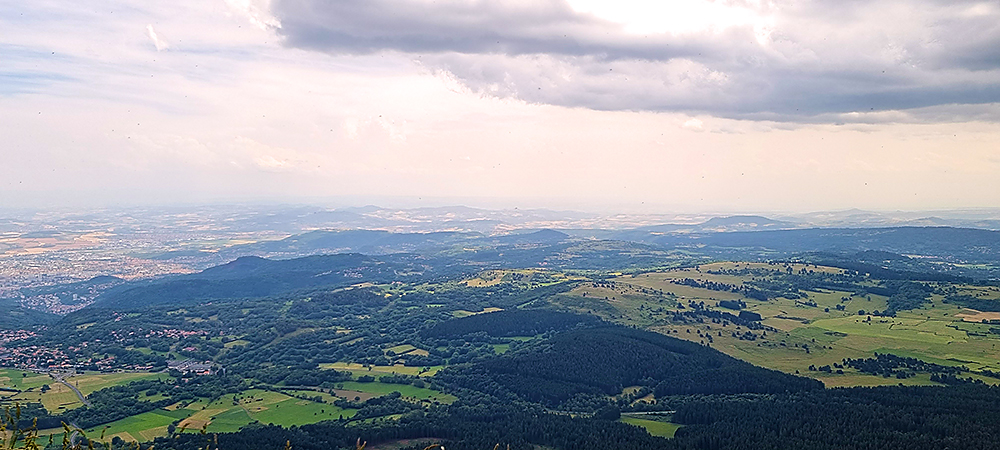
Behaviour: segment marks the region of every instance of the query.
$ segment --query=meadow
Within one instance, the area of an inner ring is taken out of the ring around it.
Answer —
[[[450,404],[457,399],[453,395],[447,394],[428,388],[420,388],[410,385],[392,384],[377,382],[364,383],[355,381],[349,381],[338,384],[338,388],[346,390],[366,393],[378,395],[385,395],[394,392],[398,392],[405,398],[421,401],[426,401]]]
[[[924,374],[903,380],[889,379],[845,369],[843,374],[809,371],[807,367],[837,364],[845,358],[870,358],[876,353],[890,353],[947,366],[965,366],[972,370],[1000,371],[1000,335],[995,332],[996,325],[981,322],[979,312],[944,302],[943,296],[935,294],[923,307],[898,312],[895,317],[872,316],[868,312],[886,310],[888,298],[873,294],[861,296],[851,292],[823,289],[804,291],[803,298],[792,299],[780,297],[762,301],[748,298],[737,292],[715,290],[678,284],[676,280],[691,279],[740,286],[747,282],[764,279],[761,275],[735,275],[708,273],[739,269],[776,270],[775,266],[762,263],[719,262],[690,268],[617,276],[604,283],[584,283],[567,293],[553,297],[550,302],[562,308],[596,314],[614,322],[646,328],[710,346],[730,355],[757,365],[819,379],[829,386],[869,386],[891,384],[935,384]],[[778,331],[762,333],[756,330],[752,339],[747,339],[747,329],[730,324],[677,322],[671,318],[674,312],[692,311],[684,305],[703,302],[710,309],[738,313],[718,306],[724,300],[743,301],[746,309],[763,316],[762,323]],[[978,298],[1000,300],[1000,292],[990,286],[956,285],[961,293]],[[789,264],[793,272],[808,270],[825,273],[839,273],[843,269],[802,264]],[[998,379],[982,378],[987,382],[1000,383]]]
[[[210,433],[237,432],[241,427],[255,422],[285,426],[303,425],[328,420],[350,419],[357,410],[340,408],[330,403],[322,403],[296,398],[284,393],[255,389],[213,400],[203,399],[175,404],[168,407],[136,415],[84,431],[90,439],[108,442],[117,437],[130,442],[146,442],[160,436],[168,436],[168,427],[173,424],[177,432],[200,433],[203,429]],[[43,435],[54,434],[56,439],[61,439],[62,429],[42,430]],[[322,395],[326,401],[332,401],[334,396]]]
[[[0,387],[21,390],[26,390],[34,388],[39,388],[46,384],[51,384],[52,378],[47,375],[13,369],[6,368],[0,370]]]
[[[215,399],[199,399],[179,402],[167,407],[139,414],[86,430],[86,435],[92,439],[108,442],[117,437],[130,442],[145,442],[168,434],[168,428],[171,424],[179,431],[194,433],[204,430],[211,433],[235,432],[245,425],[256,422],[287,427],[314,423],[327,420],[351,419],[357,410],[340,408],[332,403],[339,398],[362,401],[395,392],[412,402],[449,404],[457,400],[454,396],[430,389],[407,385],[372,382],[347,381],[339,384],[335,395],[317,391],[276,391],[253,389]],[[0,387],[7,388],[5,404],[40,402],[50,411],[56,412],[81,406],[78,398],[71,390],[48,375],[10,369],[0,369]],[[141,379],[164,378],[166,374],[115,373],[111,374],[89,373],[66,378],[86,395],[97,390]],[[56,442],[62,439],[62,428],[40,430],[43,436],[51,435]],[[351,366],[361,374],[372,374],[377,372]],[[393,368],[378,368],[382,374],[394,374]],[[312,398],[321,397],[322,402],[297,398],[296,395]],[[147,398],[142,393],[139,400],[158,400],[163,397]],[[47,385],[46,393],[40,392]]]
[[[201,399],[179,402],[167,407],[132,416],[84,431],[89,438],[109,443],[115,437],[131,442],[146,442],[160,436],[168,436],[168,427],[173,424],[177,432],[198,433],[204,430],[209,433],[235,432],[244,426],[253,423],[272,424],[286,427],[309,424],[329,420],[350,419],[356,413],[356,409],[345,409],[332,404],[338,397],[353,400],[355,394],[362,395],[361,401],[399,391],[404,398],[416,402],[434,402],[450,404],[457,399],[453,396],[425,388],[376,382],[366,383],[352,381],[346,382],[336,390],[337,396],[315,391],[296,391],[280,392],[258,389],[252,389],[214,399]],[[23,377],[18,373],[3,374],[17,380],[10,383],[22,386],[39,385],[45,379],[33,374]],[[41,435],[51,435],[57,441],[62,439],[62,428],[41,430]],[[295,394],[308,397],[321,397],[323,402],[296,398]],[[109,382],[108,377],[96,378],[104,383]],[[91,385],[97,385],[98,381],[91,380]]]
[[[436,366],[424,367],[399,365],[387,366],[368,366],[355,363],[338,362],[336,363],[323,363],[319,365],[323,369],[334,369],[340,371],[344,371],[351,372],[355,377],[365,375],[379,376],[384,375],[402,375],[425,376],[432,376],[445,366]]]
[[[636,416],[624,416],[618,421],[643,428],[650,434],[654,436],[669,438],[673,438],[676,432],[681,426],[667,421],[663,421],[645,418],[641,418]]]
[[[4,398],[3,404],[24,403],[41,403],[48,411],[55,413],[79,407],[83,405],[76,394],[68,387],[46,374],[41,374],[13,369],[0,369],[0,387],[13,390],[2,393]],[[165,378],[167,374],[133,373],[83,373],[64,378],[67,382],[73,384],[85,395],[104,388],[125,384],[136,380]]]

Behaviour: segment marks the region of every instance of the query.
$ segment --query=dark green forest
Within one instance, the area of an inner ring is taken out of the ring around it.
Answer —
[[[672,395],[695,394],[778,393],[792,391],[823,389],[821,382],[756,367],[699,344],[651,332],[614,326],[599,326],[561,333],[529,348],[461,368],[446,369],[437,375],[441,382],[481,392],[508,401],[523,400],[556,408],[571,400],[578,404],[586,397],[592,397],[591,403],[620,394],[626,386],[639,386],[652,389],[658,398]]]

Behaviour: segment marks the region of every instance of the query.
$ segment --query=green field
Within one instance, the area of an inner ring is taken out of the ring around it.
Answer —
[[[762,301],[746,298],[737,292],[713,290],[671,283],[687,278],[738,286],[753,279],[751,275],[708,274],[709,270],[732,269],[749,269],[774,270],[776,266],[759,263],[714,263],[690,268],[615,277],[611,286],[584,283],[567,293],[551,297],[550,302],[555,306],[575,311],[593,313],[615,322],[645,328],[708,345],[730,355],[757,365],[816,378],[831,386],[899,384],[899,380],[889,380],[847,369],[841,375],[807,371],[809,365],[822,366],[840,362],[845,358],[870,358],[876,353],[891,353],[943,365],[963,365],[973,370],[987,369],[1000,372],[1000,336],[978,320],[983,314],[942,302],[942,295],[931,295],[931,302],[920,308],[897,313],[896,317],[882,317],[857,314],[887,309],[887,298],[879,295],[857,296],[850,292],[822,289],[803,291],[805,298],[791,299],[780,297]],[[764,324],[780,331],[761,335],[758,331],[756,340],[733,338],[732,333],[743,334],[748,330],[713,323],[678,323],[671,320],[672,313],[690,310],[680,307],[690,302],[704,302],[707,307],[717,309],[719,300],[743,300],[746,304],[746,309],[761,314]],[[992,298],[1000,295],[986,287],[961,285],[957,287],[961,292],[981,298]],[[841,269],[793,264],[793,272],[806,268],[817,272],[838,273]],[[904,380],[903,384],[932,384],[926,375]],[[1000,383],[998,379],[984,378],[989,383]]]
[[[493,344],[492,346],[494,350],[497,354],[501,354],[505,353],[510,350],[510,344]]]
[[[156,437],[166,435],[167,426],[174,421],[186,418],[191,412],[184,410],[170,411],[159,409],[116,421],[106,425],[87,430],[87,436],[93,439],[99,438],[102,431],[106,428],[104,432],[105,440],[110,440],[117,436],[127,441],[136,441],[143,442],[151,440]]]
[[[212,420],[206,431],[223,433],[230,432],[237,432],[241,428],[246,425],[253,422],[248,413],[244,410],[240,408],[232,408],[223,412],[216,414]]]
[[[12,392],[4,393],[7,402],[40,403],[48,410],[54,413],[83,406],[78,397],[70,388],[46,375],[12,369],[0,369],[0,386],[22,391],[16,393]],[[77,386],[84,395],[88,395],[94,391],[127,383],[136,380],[144,379],[163,378],[166,374],[132,373],[112,373],[108,374],[90,373],[88,374],[75,375],[65,380]],[[49,389],[43,393],[40,388],[44,385],[48,385]]]
[[[432,376],[445,366],[435,366],[423,367],[396,365],[390,366],[366,366],[354,363],[336,362],[338,363],[326,363],[320,364],[320,368],[351,372],[356,377],[366,375],[378,377],[384,375],[397,375]]]
[[[35,388],[39,388],[43,385],[47,384],[51,385],[54,381],[47,375],[40,374],[13,369],[0,369],[0,386],[13,389],[24,390]]]
[[[88,437],[107,442],[117,436],[127,441],[145,442],[167,434],[167,426],[175,422],[179,430],[183,428],[186,432],[199,432],[203,427],[209,432],[235,432],[245,425],[255,422],[285,426],[301,425],[352,417],[357,410],[343,409],[332,404],[336,397],[323,393],[302,390],[301,394],[311,397],[320,396],[328,403],[323,403],[295,398],[284,393],[262,390],[246,390],[235,395],[228,395],[210,402],[206,399],[180,403],[168,407],[140,414],[87,430]],[[81,376],[81,389],[84,384],[90,387],[123,383],[139,378],[131,374],[93,374]],[[21,377],[21,372],[6,371],[2,373],[11,380],[9,385],[22,387],[41,386],[43,381],[52,381],[49,377],[30,374],[26,377]],[[419,389],[412,386],[400,386],[407,396],[422,399],[438,398],[443,401],[453,401],[453,397],[447,396],[428,389]],[[57,397],[51,392],[62,389],[57,395],[76,395],[60,384],[52,382],[53,389],[43,396],[41,400]],[[365,386],[377,396],[391,391],[379,388],[383,383],[357,383]],[[42,430],[42,435],[61,434],[62,429]],[[23,399],[23,394],[42,395],[34,391],[20,394],[18,399]]]
[[[500,308],[492,307],[488,307],[483,310],[476,312],[464,310],[456,310],[452,312],[452,315],[457,318],[467,317],[473,315],[486,313],[499,311],[503,310]]]
[[[231,341],[224,344],[224,348],[228,349],[237,346],[241,346],[250,344],[250,341],[240,339],[236,339],[236,340]]]
[[[167,378],[167,374],[157,373],[88,373],[80,375],[76,375],[65,380],[71,383],[79,389],[84,395],[88,395],[93,392],[99,390],[109,387],[125,384],[132,381],[151,379],[163,379]]]
[[[55,412],[76,408],[83,405],[79,398],[71,389],[64,385],[53,380],[48,391],[44,393],[39,393],[39,400],[48,411]],[[24,392],[19,397],[27,399],[33,397],[28,397],[34,393]]]
[[[408,344],[402,344],[386,349],[386,351],[392,351],[396,354],[404,354],[412,351],[417,348],[413,346]]]
[[[176,422],[177,429],[192,433],[200,432],[203,428],[208,432],[235,432],[245,425],[256,422],[279,425],[286,427],[309,424],[327,420],[350,419],[357,411],[353,409],[343,409],[331,403],[337,398],[327,393],[308,391],[290,391],[286,393],[255,389],[223,397],[210,402],[206,399],[180,403],[123,419],[85,431],[90,438],[107,442],[117,436],[127,441],[145,442],[167,434],[167,426]],[[378,396],[398,391],[407,398],[417,401],[452,403],[455,397],[429,389],[405,385],[395,385],[376,382],[368,383],[346,382],[343,389]],[[323,397],[324,403],[292,397],[296,393],[309,397]],[[110,382],[106,376],[95,378],[90,377],[91,384]],[[43,430],[42,435],[61,434],[61,429]],[[37,383],[44,380],[35,380],[30,373],[26,379]],[[20,372],[10,376],[20,381]],[[31,383],[20,383],[25,386]]]
[[[349,418],[354,415],[355,410],[342,409],[334,405],[314,402],[295,398],[282,394],[264,391],[247,391],[254,398],[262,399],[262,401],[255,400],[250,403],[245,403],[241,405],[249,414],[252,419],[264,423],[270,423],[287,427],[294,425],[313,423],[325,420],[333,420],[341,418]]]
[[[199,432],[204,426],[208,432],[233,432],[250,423],[256,422],[286,426],[310,424],[326,420],[333,420],[352,417],[356,411],[352,409],[342,409],[330,403],[321,403],[295,398],[282,393],[256,389],[241,392],[235,396],[229,395],[209,403],[205,399],[195,402],[183,409],[188,415],[179,425],[189,432]],[[302,392],[309,396],[316,396],[311,392]]]
[[[355,391],[380,395],[385,395],[394,392],[399,392],[402,396],[413,399],[420,400],[435,401],[448,404],[452,403],[457,399],[452,395],[426,388],[419,388],[411,385],[391,384],[378,382],[364,383],[353,381],[339,383],[346,390]]]
[[[622,417],[619,421],[632,425],[644,428],[650,435],[668,438],[673,438],[677,429],[678,429],[682,426],[668,422],[634,417]]]

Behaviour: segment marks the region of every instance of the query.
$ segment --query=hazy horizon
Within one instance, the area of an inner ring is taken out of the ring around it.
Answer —
[[[947,217],[970,218],[980,214],[1000,213],[1000,206],[918,208],[873,208],[851,207],[821,209],[817,208],[785,209],[750,209],[734,205],[727,207],[679,207],[675,205],[600,203],[579,199],[556,202],[533,199],[514,199],[447,197],[391,197],[353,198],[334,197],[336,198],[258,199],[236,200],[229,199],[158,202],[102,202],[66,204],[62,203],[22,205],[8,203],[0,206],[0,215],[19,212],[34,213],[72,213],[150,211],[192,211],[211,208],[240,209],[259,211],[293,209],[297,208],[336,211],[367,208],[372,207],[390,210],[406,210],[464,208],[486,211],[539,211],[592,214],[597,215],[659,215],[728,216],[756,215],[768,217],[857,212],[883,214],[926,215],[931,216],[939,214]]]
[[[824,210],[811,210],[669,209],[650,205],[643,207],[622,207],[614,205],[583,205],[579,208],[517,203],[504,204],[493,199],[484,199],[480,202],[460,203],[449,198],[431,199],[380,198],[369,202],[343,200],[332,202],[232,202],[149,204],[86,206],[31,207],[19,208],[0,205],[0,219],[25,219],[54,226],[53,220],[65,220],[73,217],[144,218],[153,220],[150,224],[165,225],[164,218],[180,215],[201,220],[216,220],[220,217],[233,216],[266,218],[278,214],[291,224],[300,219],[327,212],[354,212],[366,217],[392,217],[386,214],[396,214],[405,223],[408,217],[422,217],[427,230],[448,229],[447,220],[474,224],[477,216],[511,224],[533,217],[540,221],[550,220],[570,228],[578,228],[585,223],[616,224],[610,228],[624,229],[653,224],[698,224],[713,218],[756,217],[821,228],[833,226],[860,227],[904,225],[933,225],[929,221],[940,219],[945,226],[997,229],[1000,225],[1000,207],[922,209],[918,210],[849,208]],[[397,229],[392,226],[363,224],[345,227],[334,218],[330,225],[312,224],[309,229]],[[514,229],[525,228],[520,224]]]

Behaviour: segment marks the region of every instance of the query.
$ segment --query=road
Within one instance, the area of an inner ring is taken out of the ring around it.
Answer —
[[[73,391],[84,405],[91,406],[91,404],[77,387],[73,385],[64,379],[65,374],[57,372],[49,372],[49,375],[56,381],[66,386]],[[70,437],[70,443],[71,447],[76,447],[77,441],[81,436],[79,431],[76,430],[80,428],[75,423],[71,423],[70,427],[73,431]]]
[[[50,374],[54,380],[58,382],[63,384],[72,390],[78,397],[83,404],[87,406],[91,406],[91,404],[85,397],[78,388],[64,379],[64,375],[54,372]]]

